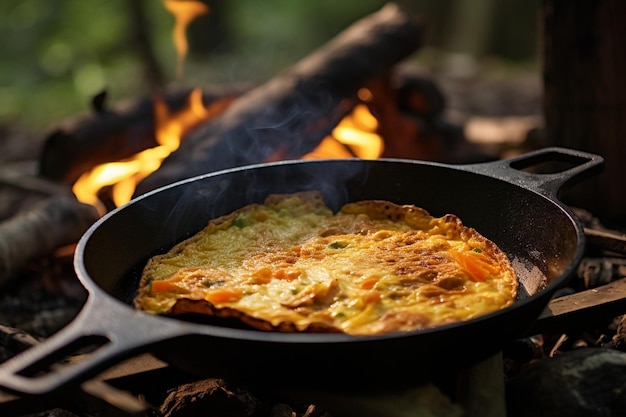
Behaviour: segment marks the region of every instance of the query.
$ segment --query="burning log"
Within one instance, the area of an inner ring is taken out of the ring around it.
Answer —
[[[15,355],[38,344],[40,342],[35,337],[22,330],[0,324],[0,346],[8,350],[10,354]]]
[[[62,193],[67,191],[67,187],[57,183],[38,177],[27,174],[24,170],[8,164],[6,167],[0,168],[0,220],[3,221],[14,216],[19,212],[32,206],[42,200],[58,193]]]
[[[99,217],[95,208],[78,202],[75,197],[69,194],[60,194],[44,200],[30,209],[19,214],[0,224],[0,286],[8,283],[27,262],[41,256],[48,255],[58,248],[66,245],[75,243],[80,237]]]
[[[432,80],[407,73],[398,73],[391,77],[375,77],[366,86],[372,93],[373,99],[368,104],[379,123],[378,134],[385,138],[385,147],[381,157],[414,159],[453,163],[485,162],[486,156],[473,147],[465,140],[462,128],[445,121],[444,116],[445,99],[440,89]]]
[[[74,183],[82,173],[99,164],[123,160],[143,150],[157,145],[155,134],[155,97],[145,97],[124,102],[109,108],[106,103],[106,93],[101,93],[92,100],[93,112],[66,120],[47,134],[39,161],[39,176],[69,184]],[[207,88],[202,90],[202,102],[206,106],[219,102],[223,103],[224,108],[236,97],[240,95],[250,87],[240,86]],[[164,102],[168,109],[177,110],[184,106],[192,90],[187,88],[167,90],[155,95]]]
[[[214,122],[199,127],[186,137],[179,149],[167,158],[159,169],[139,184],[136,195],[179,180],[208,172],[272,160],[298,158],[312,150],[355,105],[358,90],[374,77],[386,72],[395,64],[417,49],[422,39],[422,23],[394,4],[388,4],[377,12],[358,21],[325,45],[302,60],[288,70],[240,97]]]

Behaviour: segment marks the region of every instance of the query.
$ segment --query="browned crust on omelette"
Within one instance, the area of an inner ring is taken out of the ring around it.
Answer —
[[[136,307],[151,313],[176,316],[188,313],[237,319],[257,329],[272,331],[340,332],[367,335],[413,330],[470,319],[506,307],[514,302],[517,288],[517,279],[506,255],[492,242],[473,229],[464,226],[459,218],[449,214],[437,219],[421,208],[375,200],[361,201],[345,204],[337,214],[331,212],[319,192],[304,192],[286,195],[271,195],[261,204],[252,204],[213,220],[200,232],[175,246],[168,252],[150,259],[143,272],[135,303]]]

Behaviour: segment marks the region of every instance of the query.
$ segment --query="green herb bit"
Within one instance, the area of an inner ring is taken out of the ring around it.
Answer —
[[[247,216],[241,215],[240,215],[233,220],[233,225],[238,228],[243,228],[252,224],[252,222]]]
[[[478,253],[482,253],[483,251],[479,248],[472,248],[471,250],[474,252]]]
[[[347,247],[348,245],[348,243],[344,241],[336,241],[331,243],[330,242],[329,247],[332,249],[342,249]]]

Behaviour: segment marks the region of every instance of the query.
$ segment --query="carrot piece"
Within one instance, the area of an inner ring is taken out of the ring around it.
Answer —
[[[379,280],[379,279],[380,278],[372,276],[374,277],[369,277],[360,282],[360,288],[362,289],[369,290],[373,288]]]
[[[259,269],[253,272],[252,276],[254,285],[255,284],[266,284],[270,282],[272,278],[272,274],[273,272],[271,268],[266,266]]]
[[[478,282],[484,281],[490,274],[496,272],[496,269],[485,261],[479,258],[480,255],[473,255],[455,251],[450,251],[454,259],[469,276],[473,281]]]
[[[164,292],[181,293],[185,293],[189,292],[185,289],[180,287],[175,284],[180,280],[176,279],[177,280],[153,280],[150,285],[150,294],[153,295]]]
[[[380,302],[381,298],[381,293],[378,291],[372,290],[374,291],[369,291],[363,295],[361,296],[361,300],[365,305],[369,305],[370,304]]]
[[[283,269],[279,269],[274,273],[274,277],[277,279],[282,280],[286,280],[290,281],[294,280],[299,277],[299,272],[290,271],[290,272],[287,271]]]
[[[225,288],[220,288],[209,291],[205,295],[205,299],[213,304],[229,302],[236,301],[243,297],[243,292],[241,289]]]

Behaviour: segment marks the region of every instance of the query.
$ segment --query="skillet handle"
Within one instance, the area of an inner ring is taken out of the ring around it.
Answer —
[[[604,164],[604,159],[599,155],[571,149],[558,147],[548,147],[510,158],[486,163],[464,166],[470,171],[485,174],[523,187],[537,192],[551,199],[559,199],[560,194],[579,182],[600,172]]]
[[[44,342],[32,347],[0,365],[0,388],[17,395],[38,395],[51,393],[67,386],[80,383],[124,359],[149,350],[149,347],[162,341],[174,338],[186,332],[185,326],[168,322],[132,309],[101,294],[92,294],[78,316],[67,326]]]

